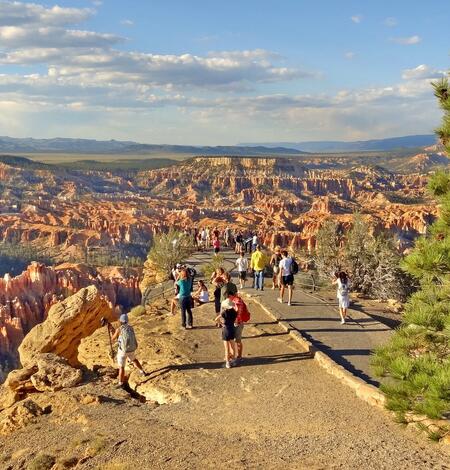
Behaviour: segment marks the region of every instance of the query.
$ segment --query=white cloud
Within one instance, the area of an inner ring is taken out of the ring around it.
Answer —
[[[445,72],[434,69],[424,64],[422,64],[414,68],[409,69],[405,69],[402,74],[402,78],[406,80],[429,79],[433,79],[440,78],[445,76]]]
[[[85,20],[95,12],[93,10],[86,8],[81,9],[77,8],[63,8],[57,5],[49,8],[33,3],[25,3],[14,1],[0,1],[0,26],[11,26],[36,25],[41,27],[50,26],[60,26],[70,24],[76,24]]]
[[[345,53],[344,56],[346,59],[351,60],[355,58],[356,54],[356,53],[352,51],[349,51]]]
[[[398,20],[394,17],[387,17],[383,22],[385,26],[390,27],[394,27],[398,24]]]
[[[414,36],[406,37],[401,37],[391,38],[390,40],[395,43],[402,45],[414,45],[419,43],[422,41],[421,37],[417,35],[412,35]]]
[[[133,26],[134,24],[135,23],[131,20],[127,19],[123,19],[120,23],[125,26]]]
[[[357,24],[361,23],[363,19],[363,15],[359,14],[351,16],[351,20],[352,22]]]

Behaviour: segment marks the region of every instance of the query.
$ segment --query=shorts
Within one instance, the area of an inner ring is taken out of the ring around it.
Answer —
[[[239,278],[240,280],[244,280],[245,281],[247,277],[247,272],[245,271],[239,271]]]
[[[220,249],[221,248],[216,247],[215,249],[214,247],[214,252],[217,253],[219,253]]]
[[[339,304],[339,308],[343,308],[346,309],[348,308],[350,303],[348,295],[344,297],[338,297]]]
[[[244,327],[244,323],[240,323],[240,324],[235,325],[235,341],[240,342],[241,342],[242,338],[242,335]]]
[[[225,341],[230,341],[235,339],[235,327],[223,326],[222,331],[222,340]]]
[[[122,368],[125,367],[126,363],[126,359],[127,359],[131,362],[135,360],[135,352],[129,352],[127,353],[119,349],[117,353],[117,360],[118,366]]]
[[[294,278],[293,274],[290,274],[286,276],[282,276],[282,277],[281,281],[283,286],[292,286],[294,282]]]

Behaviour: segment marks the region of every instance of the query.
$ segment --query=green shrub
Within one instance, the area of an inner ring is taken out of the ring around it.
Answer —
[[[51,455],[47,454],[39,454],[29,462],[27,466],[27,470],[48,470],[52,468],[56,461],[55,457]]]

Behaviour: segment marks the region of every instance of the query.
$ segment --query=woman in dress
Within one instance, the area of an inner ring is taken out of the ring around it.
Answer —
[[[337,284],[337,297],[339,304],[339,311],[341,319],[341,324],[346,324],[347,313],[350,301],[349,297],[350,289],[350,282],[347,274],[343,271],[335,273],[335,278],[333,284]]]

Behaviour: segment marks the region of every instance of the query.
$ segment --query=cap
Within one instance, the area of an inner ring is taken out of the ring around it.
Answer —
[[[121,314],[119,318],[120,323],[128,323],[128,315],[126,314]]]
[[[225,299],[221,304],[221,309],[223,310],[234,309],[236,306],[234,302],[229,299]]]

